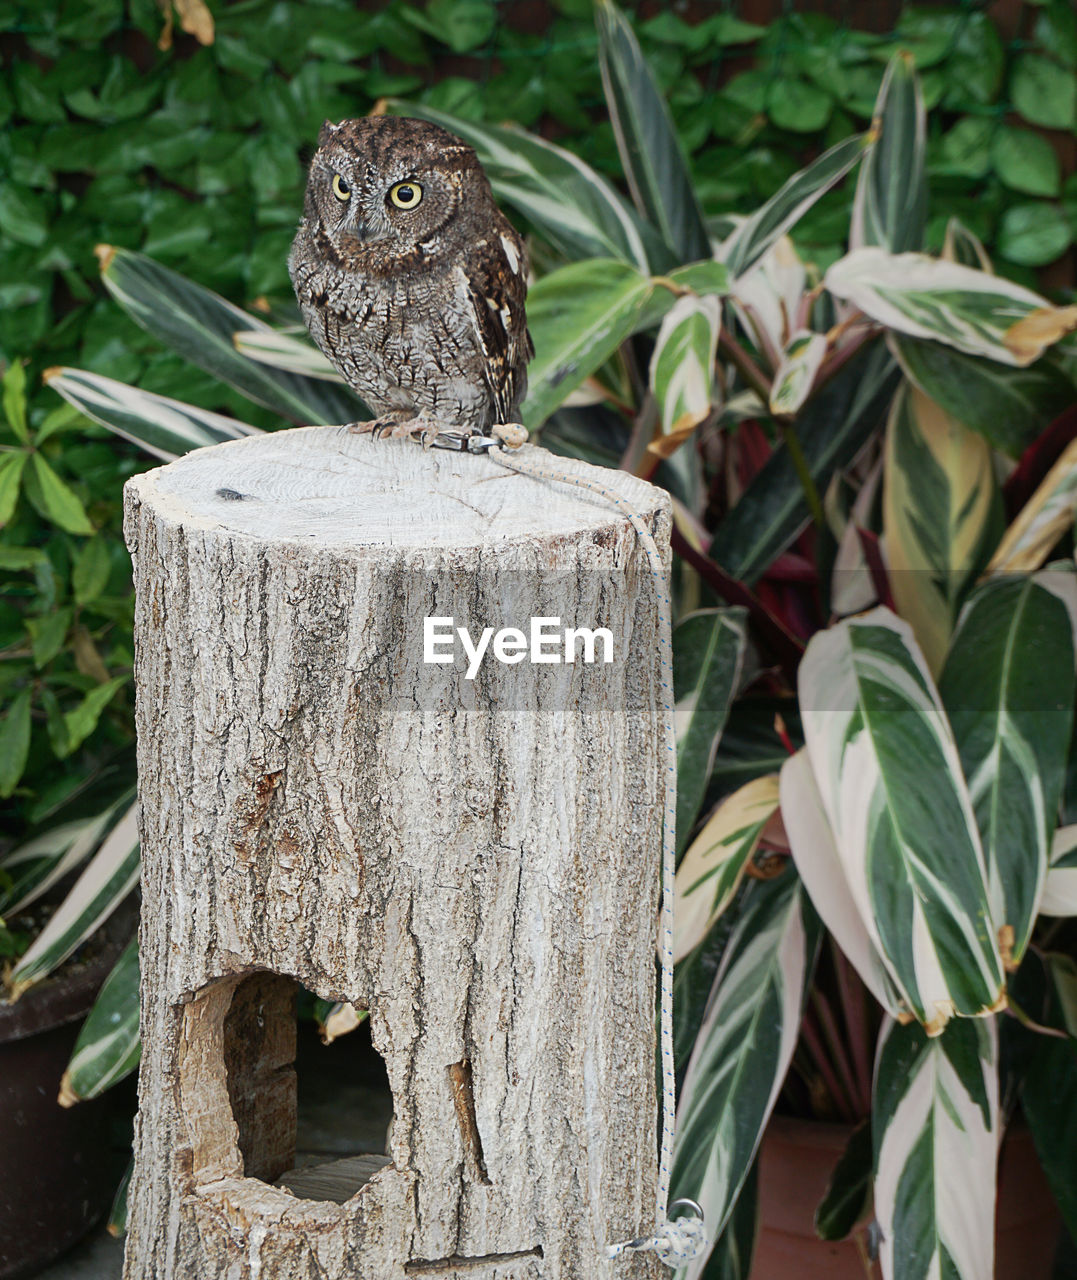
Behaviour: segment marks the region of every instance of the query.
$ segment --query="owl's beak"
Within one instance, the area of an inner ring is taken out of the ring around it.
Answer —
[[[368,243],[376,238],[375,229],[360,217],[356,217],[352,221],[350,225],[347,229],[350,235],[362,243]]]

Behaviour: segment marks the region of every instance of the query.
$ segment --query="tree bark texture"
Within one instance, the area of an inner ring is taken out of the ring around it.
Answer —
[[[128,482],[125,532],[135,560],[137,712],[143,867],[142,1068],[124,1280],[395,1280],[424,1274],[473,1280],[597,1280],[665,1274],[652,1254],[605,1260],[606,1243],[652,1231],[656,1141],[654,971],[663,787],[655,590],[631,525],[600,498],[509,472],[490,459],[353,436],[334,428],[303,428],[206,448]],[[343,1204],[298,1198],[273,1182],[292,1165],[295,1130],[295,984],[370,1011],[373,1044],[384,1058],[395,1104],[387,1163]],[[424,618],[450,616],[476,639],[484,627],[527,626],[535,614],[613,633],[612,663],[484,662],[471,680],[459,644],[452,664],[424,663]],[[596,475],[636,507],[668,553],[669,505],[664,493],[626,474],[551,458],[574,476]]]

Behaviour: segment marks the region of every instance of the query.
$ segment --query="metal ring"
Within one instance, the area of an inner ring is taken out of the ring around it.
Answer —
[[[703,1222],[705,1214],[702,1208],[695,1200],[688,1198],[681,1198],[672,1202],[669,1207],[667,1212],[667,1216],[670,1221],[674,1220],[674,1212],[679,1206],[683,1206],[691,1211],[691,1215]]]

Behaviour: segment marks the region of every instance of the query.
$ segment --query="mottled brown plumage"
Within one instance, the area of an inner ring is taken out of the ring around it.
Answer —
[[[515,421],[526,390],[526,365],[533,352],[525,316],[527,257],[523,241],[498,208],[474,150],[438,126],[410,118],[374,117],[324,125],[310,170],[304,212],[288,263],[300,306],[313,339],[379,419],[401,423],[418,418],[416,429],[430,431],[434,425],[488,434],[495,425]]]

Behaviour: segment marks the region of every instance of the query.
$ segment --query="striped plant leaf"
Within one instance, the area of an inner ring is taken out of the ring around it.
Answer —
[[[941,669],[963,597],[976,574],[983,569],[1001,532],[1001,508],[990,446],[982,436],[971,431],[914,387],[903,384],[894,399],[887,428],[883,496],[883,526],[892,595],[899,613],[909,622],[934,674]]]
[[[988,566],[990,573],[1019,572],[1038,569],[1045,561],[1060,538],[1073,526],[1077,503],[1077,440],[1068,445],[1002,538]]]
[[[747,621],[745,609],[738,607],[701,610],[683,617],[673,631],[675,714],[677,737],[677,829],[678,849],[684,849],[703,800],[722,730],[741,679],[747,643]]]
[[[848,362],[801,410],[796,425],[797,437],[817,488],[825,489],[834,473],[849,465],[882,423],[898,376],[893,360],[882,343],[873,343]],[[809,522],[810,514],[804,491],[786,446],[778,446],[717,529],[708,553],[729,575],[752,587]]]
[[[60,1104],[66,1107],[96,1097],[131,1073],[138,1065],[141,1054],[139,1027],[139,967],[138,940],[135,936],[123,951],[101,989],[93,1007],[82,1026],[71,1058],[60,1084]]]
[[[747,893],[713,985],[706,1015],[695,1041],[680,1098],[671,1193],[674,1198],[690,1197],[702,1205],[711,1242],[724,1230],[746,1178],[792,1057],[822,932],[820,923],[792,869],[772,880],[755,882]],[[705,1273],[706,1255],[676,1273],[683,1280],[696,1280]]]
[[[994,275],[993,265],[981,240],[956,217],[951,216],[947,223],[942,254],[943,259],[981,270]]]
[[[128,1209],[128,1195],[133,1169],[133,1158],[129,1163],[116,1192],[106,1225],[108,1233],[114,1237],[122,1237],[126,1232]]]
[[[53,390],[92,419],[159,458],[168,461],[194,449],[257,433],[259,429],[234,419],[169,398],[143,391],[102,375],[71,368],[59,367],[45,371],[44,382]]]
[[[349,1002],[324,1002],[325,1007],[321,1009],[322,1001],[316,1003],[315,1015],[320,1038],[323,1044],[327,1045],[357,1029],[369,1015],[367,1010],[357,1008]]]
[[[1030,367],[1014,367],[967,354],[939,343],[892,334],[887,337],[892,351],[908,378],[930,398],[965,425],[981,434],[993,447],[1015,458],[1062,412],[1077,399],[1077,387],[1050,352]]]
[[[733,899],[748,864],[757,849],[765,827],[778,809],[778,775],[770,774],[747,783],[719,803],[687,850],[677,870],[675,884],[674,959],[677,963],[697,946]]]
[[[654,79],[628,22],[611,0],[598,0],[595,10],[599,39],[599,60],[606,103],[628,185],[639,213],[659,232],[675,262],[687,262],[712,257],[710,240],[682,147],[665,100]]]
[[[91,816],[60,824],[33,836],[9,851],[0,860],[0,866],[10,881],[7,892],[0,892],[0,913],[10,915],[24,910],[61,879],[88,859],[119,816],[130,807],[134,799],[133,787],[124,792],[118,800],[98,813]]]
[[[996,1010],[1004,1001],[1003,968],[990,909],[986,867],[975,818],[953,737],[928,669],[909,626],[883,607],[815,634],[799,669],[800,705],[810,763],[856,909],[907,1008],[933,1035],[939,1033],[953,1014],[978,1015]]]
[[[778,192],[735,230],[722,246],[719,256],[728,266],[734,278],[746,274],[781,237],[786,234],[825,193],[840,182],[859,162],[872,140],[870,135],[856,135],[837,144],[804,169],[791,177]]]
[[[922,249],[926,223],[927,195],[925,176],[926,122],[922,93],[911,54],[903,51],[892,57],[883,78],[874,109],[874,127],[879,133],[874,145],[867,151],[858,176],[850,233],[850,247],[880,246],[894,253]]]
[[[1052,839],[1049,866],[1043,890],[1038,905],[1039,911],[1044,914],[1059,917],[1077,915],[1077,825],[1068,825],[1055,831]]]
[[[638,316],[653,287],[651,280],[626,263],[612,259],[593,259],[568,265],[542,278],[532,287],[528,299],[528,320],[536,351],[528,372],[529,392],[520,412],[523,423],[531,430],[537,429],[577,386],[597,370],[612,356],[622,342],[634,331]]]
[[[983,1280],[994,1275],[994,1215],[999,1124],[997,1023],[995,1019],[951,1021],[943,1035],[929,1039],[917,1025],[901,1026],[889,1020],[882,1030],[876,1064],[872,1119],[875,1153],[875,1212],[881,1235],[880,1258],[884,1280]]]
[[[900,998],[856,901],[816,784],[807,751],[802,749],[782,764],[780,779],[781,814],[797,871],[814,907],[842,951],[881,1006],[895,1017],[901,1010]]]
[[[272,367],[239,353],[234,336],[245,329],[273,333],[271,327],[215,294],[141,254],[104,245],[99,250],[104,285],[132,319],[177,354],[295,424],[342,424],[371,417],[362,402],[348,388]]]
[[[823,282],[832,295],[853,304],[884,327],[914,337],[938,341],[962,351],[1013,366],[1029,365],[1048,347],[1077,327],[1077,306],[1055,307],[1029,289],[987,273],[917,253],[889,254],[885,249],[873,247],[855,249],[829,268]]]
[[[756,1160],[746,1178],[724,1230],[713,1246],[699,1280],[750,1280],[754,1253],[759,1227],[758,1159]]]
[[[769,399],[769,408],[773,415],[793,415],[801,408],[808,396],[827,352],[827,341],[824,335],[805,330],[799,330],[790,338],[774,376]]]
[[[650,363],[650,386],[659,409],[661,430],[664,436],[684,440],[711,412],[714,378],[714,366],[721,320],[721,301],[716,295],[698,296],[691,294],[678,299],[663,319]]]
[[[872,1202],[871,1178],[873,1159],[873,1144],[869,1120],[864,1120],[853,1130],[845,1149],[835,1167],[823,1198],[816,1210],[814,1221],[816,1233],[822,1240],[841,1240],[847,1238],[867,1216]]]
[[[344,379],[319,349],[308,340],[280,330],[242,329],[233,334],[236,350],[243,356],[279,369],[317,379],[344,384]]]
[[[498,199],[520,211],[554,247],[568,258],[614,257],[645,272],[669,265],[658,235],[644,224],[613,186],[576,156],[538,136],[516,128],[479,123],[455,117],[418,102],[390,100],[392,111],[429,120],[456,134],[476,150]]]
[[[116,910],[138,882],[140,866],[136,806],[131,804],[113,826],[63,902],[7,979],[11,1000],[15,998],[30,986],[46,977],[55,969]]]
[[[959,750],[986,857],[993,919],[1008,931],[1003,953],[1008,968],[1015,969],[1024,955],[1043,891],[1070,740],[1075,692],[1075,619],[1077,615],[1077,576],[1070,572],[1046,572],[1036,577],[1010,576],[990,579],[978,588],[965,606],[938,686]]]

